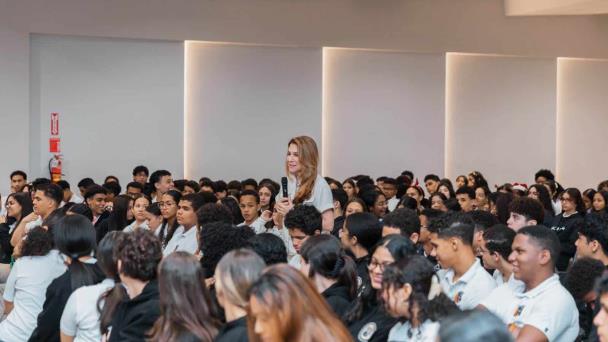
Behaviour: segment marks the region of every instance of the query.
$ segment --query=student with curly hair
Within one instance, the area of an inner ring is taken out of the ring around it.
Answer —
[[[306,205],[297,205],[286,215],[284,224],[289,231],[292,240],[293,246],[297,254],[290,259],[289,264],[299,269],[301,261],[300,251],[303,244],[309,237],[320,234],[322,230],[322,217],[319,211],[314,206]]]

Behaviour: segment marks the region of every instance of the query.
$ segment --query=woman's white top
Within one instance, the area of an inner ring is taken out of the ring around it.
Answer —
[[[303,202],[303,204],[312,205],[321,213],[322,213],[328,210],[333,210],[333,197],[329,186],[325,179],[321,176],[317,175],[311,196]],[[288,192],[288,197],[293,201],[296,193],[299,188],[299,184],[296,184],[295,178],[288,177],[288,184],[287,188]],[[279,201],[283,198],[282,193],[282,184],[279,193],[276,197],[276,201]]]

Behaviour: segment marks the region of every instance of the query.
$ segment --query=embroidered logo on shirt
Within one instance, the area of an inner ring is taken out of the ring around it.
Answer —
[[[463,295],[463,291],[460,291],[455,295],[454,300],[455,304],[459,304],[461,302]]]
[[[372,322],[371,322],[369,323],[368,323],[359,331],[358,336],[358,340],[361,341],[366,342],[364,341],[369,341],[376,331],[377,327],[376,323]]]
[[[513,317],[514,321],[508,325],[508,329],[510,332],[514,332],[517,328],[521,326],[521,325],[518,320],[521,315],[523,310],[525,306],[523,305],[518,305],[513,315]]]

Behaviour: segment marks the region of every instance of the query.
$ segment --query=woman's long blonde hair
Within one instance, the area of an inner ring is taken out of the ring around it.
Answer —
[[[288,147],[293,144],[297,146],[298,150],[299,161],[301,166],[300,172],[297,176],[300,180],[300,186],[294,197],[293,204],[301,204],[307,199],[311,197],[317,175],[319,154],[315,141],[311,138],[307,136],[299,136],[291,139],[288,144]],[[285,167],[287,175],[290,176],[286,160]]]

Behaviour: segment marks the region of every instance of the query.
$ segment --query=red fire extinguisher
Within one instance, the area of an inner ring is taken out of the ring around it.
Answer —
[[[51,113],[51,119],[50,132],[51,136],[49,140],[49,151],[54,155],[49,161],[49,171],[51,180],[55,183],[61,180],[62,174],[62,156],[60,153],[59,121],[59,113]]]
[[[49,170],[52,182],[56,183],[61,180],[62,174],[62,156],[59,154],[55,154],[49,161]]]

